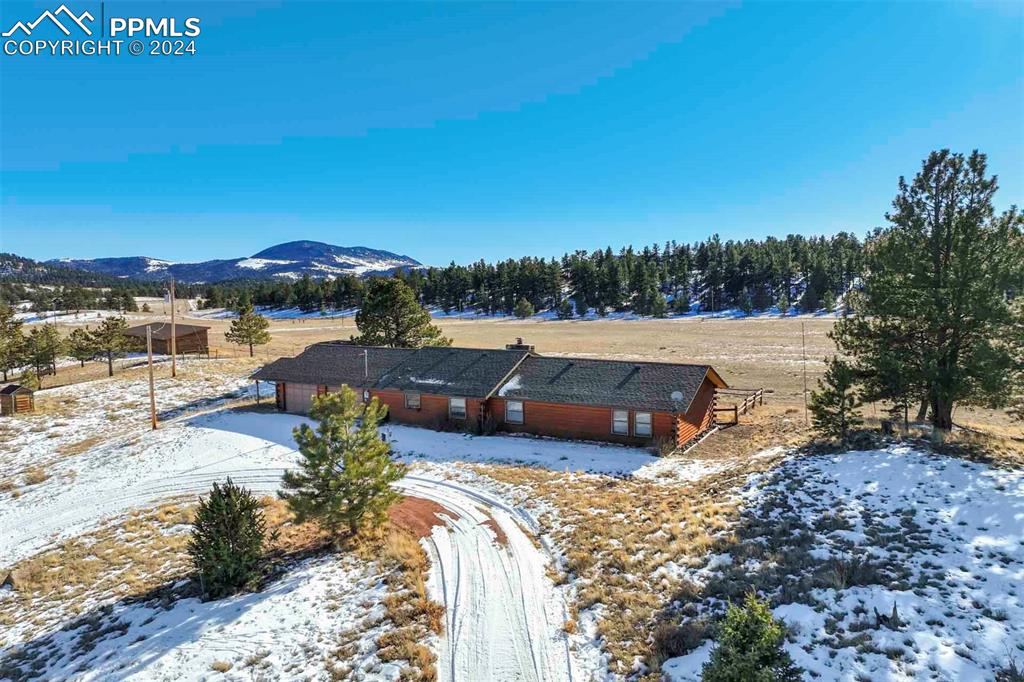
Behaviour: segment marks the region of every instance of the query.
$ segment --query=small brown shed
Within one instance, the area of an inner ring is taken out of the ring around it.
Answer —
[[[32,412],[34,409],[34,392],[30,389],[24,386],[17,384],[9,384],[0,388],[0,414],[5,415],[11,415]]]
[[[209,327],[204,326],[178,323],[175,327],[175,349],[177,354],[208,354],[209,350],[208,341],[208,333]],[[153,323],[152,328],[152,338],[153,352],[157,354],[171,354],[171,325],[167,323]],[[128,328],[125,332],[127,336],[137,339],[136,346],[145,349],[146,335],[146,324]]]

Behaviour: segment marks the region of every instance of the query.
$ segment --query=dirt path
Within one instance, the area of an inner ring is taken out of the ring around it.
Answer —
[[[534,544],[524,526],[532,533],[533,519],[482,492],[447,481],[411,475],[398,484],[406,493],[431,500],[454,512],[448,527],[435,527],[427,546],[433,564],[428,585],[432,597],[446,606],[446,625],[438,654],[438,676],[440,680],[520,680],[532,682],[581,679],[562,628],[568,617],[566,607],[545,571],[548,559]],[[501,530],[500,535],[493,530],[493,523]]]

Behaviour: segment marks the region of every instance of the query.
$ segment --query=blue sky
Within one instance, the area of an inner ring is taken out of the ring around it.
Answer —
[[[866,230],[883,222],[900,174],[911,175],[931,149],[984,150],[1001,182],[1000,205],[1022,202],[1024,190],[1024,4],[912,3],[569,3],[143,3],[108,0],[106,16],[199,16],[203,29],[193,57],[0,57],[0,249],[35,258],[140,255],[186,260],[244,256],[279,242],[300,238],[389,249],[435,264],[532,255],[556,256],[573,249],[701,239],[715,232],[727,238]],[[4,2],[0,4],[2,30],[60,4]],[[99,14],[99,2],[68,2],[71,9]]]

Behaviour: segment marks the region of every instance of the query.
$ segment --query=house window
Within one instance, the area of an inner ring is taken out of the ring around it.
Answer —
[[[505,404],[505,421],[509,423],[518,424],[524,424],[524,407],[522,401],[511,400],[507,400]]]
[[[328,392],[328,387],[325,385],[317,385],[317,397],[325,396]]]
[[[371,399],[371,395],[369,390],[364,390],[363,393],[363,400],[365,403],[369,403]]]
[[[648,437],[652,435],[652,415],[648,412],[635,412],[634,417],[634,436]]]
[[[459,397],[451,397],[449,400],[449,418],[457,420],[463,420],[467,418],[466,403],[466,399]]]
[[[629,435],[629,427],[628,410],[613,410],[612,421],[612,433],[620,435]]]
[[[420,409],[421,403],[421,398],[420,393],[405,393],[405,407],[409,409]]]

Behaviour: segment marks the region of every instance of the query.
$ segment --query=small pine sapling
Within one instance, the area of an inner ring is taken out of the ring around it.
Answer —
[[[199,576],[204,597],[215,599],[234,593],[252,585],[259,578],[264,558],[264,544],[266,540],[266,524],[260,502],[247,488],[235,485],[229,477],[223,485],[214,482],[210,494],[200,501],[193,524],[192,535],[188,545],[188,552]]]
[[[768,602],[760,599],[751,591],[746,596],[742,606],[730,605],[723,621],[719,627],[717,645],[711,654],[710,660],[703,666],[701,678],[703,682],[796,682],[802,679],[802,669],[797,667],[783,645],[785,638],[785,626],[773,618]]]

